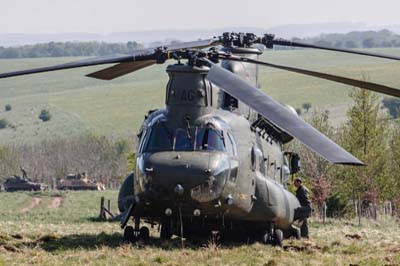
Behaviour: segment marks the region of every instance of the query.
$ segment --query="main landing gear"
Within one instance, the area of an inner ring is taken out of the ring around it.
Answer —
[[[139,240],[141,240],[145,243],[149,243],[148,242],[150,238],[150,232],[148,227],[144,226],[140,227],[140,218],[135,218],[135,228],[131,226],[126,226],[124,230],[124,238],[123,236],[124,241],[130,243],[134,243]]]
[[[169,218],[163,218],[161,221],[161,227],[160,234],[160,238],[166,240],[171,238],[172,236],[172,222],[171,218],[167,217]]]
[[[283,232],[281,229],[277,229],[272,226],[269,227],[271,228],[263,232],[262,237],[262,242],[265,244],[270,244],[274,246],[277,246],[282,247],[283,245],[283,239],[284,237]]]

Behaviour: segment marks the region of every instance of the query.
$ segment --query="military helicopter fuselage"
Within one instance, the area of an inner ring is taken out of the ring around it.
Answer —
[[[199,67],[181,64],[169,65],[167,71],[170,78],[166,90],[166,108],[151,112],[140,129],[136,155],[136,167],[133,182],[134,190],[127,188],[133,184],[128,182],[120,188],[120,210],[125,212],[129,204],[123,200],[134,198],[135,206],[133,216],[141,217],[156,221],[166,220],[179,221],[181,215],[184,228],[193,223],[193,219],[200,221],[205,230],[212,228],[221,230],[228,225],[233,226],[237,222],[248,230],[266,230],[272,226],[282,229],[289,229],[294,220],[294,210],[300,206],[297,198],[286,189],[290,172],[289,159],[283,150],[283,142],[292,140],[283,132],[279,132],[249,107],[223,91],[206,79],[209,67]],[[221,65],[258,87],[257,76],[258,66],[240,62],[222,61]],[[261,52],[255,48],[231,48],[229,52],[256,59]],[[190,234],[190,230],[184,230],[186,234]]]

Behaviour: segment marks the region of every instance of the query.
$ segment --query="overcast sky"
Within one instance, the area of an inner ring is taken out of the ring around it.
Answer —
[[[212,0],[193,1],[189,0],[140,1],[133,0],[0,0],[0,33],[41,33],[82,32],[105,33],[113,32],[164,29],[192,29],[243,26],[267,28],[283,24],[302,24],[319,22],[363,22],[369,25],[400,24],[400,0],[381,0],[377,1],[361,0],[280,0],[271,1],[267,0],[242,1]]]

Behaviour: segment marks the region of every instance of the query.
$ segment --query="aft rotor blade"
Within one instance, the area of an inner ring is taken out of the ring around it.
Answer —
[[[219,38],[210,38],[212,39],[201,40],[197,41],[185,42],[168,45],[166,45],[167,50],[172,51],[194,48],[195,49],[200,49],[204,48],[218,45],[222,44],[222,43]]]
[[[400,97],[400,90],[380,84],[348,78],[319,72],[292,67],[281,65],[273,64],[247,58],[230,56],[231,57],[226,57],[222,56],[221,59],[227,60],[238,61],[257,64],[267,66],[273,68],[284,70],[305,75],[311,76],[344,84],[369,90],[389,95],[397,97]]]
[[[324,135],[296,115],[291,112],[285,107],[276,101],[236,75],[212,63],[211,68],[206,78],[228,93],[252,108],[281,129],[297,139],[314,151],[330,162],[336,164],[364,165],[362,162]]]
[[[396,56],[387,55],[385,54],[368,52],[356,50],[337,48],[326,46],[310,44],[299,42],[292,41],[281,39],[275,39],[271,42],[275,45],[278,45],[292,47],[306,48],[310,48],[324,50],[354,54],[362,55],[381,58],[395,60],[400,60],[400,57]]]

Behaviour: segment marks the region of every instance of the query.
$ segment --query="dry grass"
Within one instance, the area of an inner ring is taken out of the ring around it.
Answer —
[[[114,200],[117,192],[70,192],[61,194],[65,201],[56,209],[50,208],[48,204],[40,204],[29,213],[14,215],[8,206],[20,208],[29,201],[29,197],[39,197],[45,202],[51,202],[52,194],[16,193],[0,193],[0,202],[4,203],[0,215],[0,266],[7,265],[191,265],[199,266],[204,265],[336,265],[400,265],[400,231],[399,222],[391,218],[382,217],[376,222],[364,220],[361,227],[352,221],[333,220],[324,225],[315,220],[311,224],[311,240],[285,240],[283,249],[264,245],[259,243],[229,243],[213,238],[196,241],[185,240],[185,249],[181,248],[180,238],[175,238],[170,241],[160,241],[155,227],[152,231],[150,244],[145,246],[140,243],[132,245],[123,243],[119,223],[95,222],[90,221],[97,215],[98,198],[103,195]],[[25,199],[16,204],[16,200],[19,196]]]

